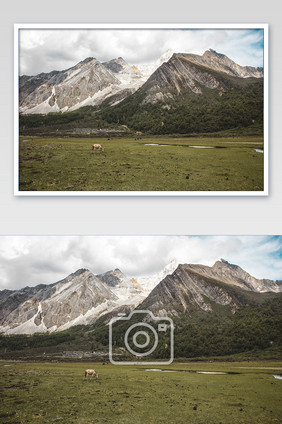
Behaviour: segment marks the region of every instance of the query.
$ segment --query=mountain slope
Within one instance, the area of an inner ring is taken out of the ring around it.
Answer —
[[[108,105],[116,104],[136,91],[148,78],[164,61],[168,60],[172,53],[168,51],[155,62],[147,65],[141,66],[141,71],[135,66],[130,66],[122,57],[101,63],[97,59],[90,57],[80,62],[75,66],[63,71],[53,71],[49,73],[44,73],[34,76],[28,76],[24,75],[19,77],[19,111],[25,114],[47,114],[51,112],[63,112],[76,110],[84,106],[93,106],[98,105],[106,100]]]
[[[263,68],[247,66],[241,66],[237,64],[229,58],[223,54],[219,53],[212,49],[206,50],[202,56],[190,54],[181,55],[185,60],[203,65],[220,72],[224,72],[230,75],[242,78],[251,78],[249,77],[262,78],[263,76]]]
[[[244,289],[262,293],[265,292],[282,292],[282,281],[276,281],[265,279],[257,279],[245,271],[237,265],[231,264],[227,261],[223,259],[220,261],[216,261],[212,267],[205,267],[201,265],[189,265],[189,268],[203,274],[206,274],[212,277],[217,278],[224,282],[228,284],[235,285]]]
[[[188,54],[175,54],[166,62],[161,65],[137,91],[117,105],[110,108],[102,109],[99,115],[102,119],[110,123],[122,123],[135,130],[153,134],[183,134],[205,133],[223,131],[235,128],[248,128],[257,135],[263,133],[263,73],[261,68],[241,67],[225,56],[209,51],[200,56]]]
[[[220,96],[227,90],[239,84],[239,80],[249,78],[263,78],[262,68],[242,67],[227,57],[211,50],[206,52],[201,56],[189,54],[173,54],[169,61],[161,65],[150,77],[142,87],[142,91],[147,94],[142,103],[153,103],[168,98],[172,98],[179,95],[191,92],[195,94],[203,94],[203,87],[210,89],[216,90]]]
[[[201,310],[207,312],[214,312],[214,305],[227,306],[233,313],[242,306],[252,303],[260,303],[270,297],[275,297],[275,294],[269,292],[282,292],[282,282],[276,282],[268,280],[258,280],[248,274],[239,267],[230,264],[225,262],[217,262],[212,268],[200,265],[179,265],[173,274],[169,275],[156,286],[145,300],[140,306],[140,309],[148,309],[163,315],[172,315],[179,316],[184,313],[190,315],[196,311]]]

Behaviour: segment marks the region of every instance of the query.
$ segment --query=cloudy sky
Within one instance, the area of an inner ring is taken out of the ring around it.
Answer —
[[[8,288],[14,289],[23,287],[27,285],[32,286],[42,283],[54,283],[80,268],[87,268],[96,274],[118,268],[130,277],[137,277],[141,275],[149,275],[159,271],[171,261],[175,259],[182,263],[199,263],[211,266],[217,260],[222,258],[242,267],[257,278],[282,279],[282,236],[0,236],[0,289]]]
[[[202,54],[210,48],[226,55],[240,65],[263,66],[263,29],[143,29],[20,29],[19,34],[19,50],[20,74],[35,75],[41,72],[49,72],[53,70],[63,70],[73,66],[80,61],[88,57],[94,57],[102,62],[122,56],[130,65],[146,64],[156,60],[169,49],[177,53],[189,53]]]

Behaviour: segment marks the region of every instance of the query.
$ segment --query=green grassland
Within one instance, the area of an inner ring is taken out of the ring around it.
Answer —
[[[0,423],[15,424],[40,423],[87,424],[118,423],[155,424],[161,423],[172,424],[265,424],[282,422],[282,381],[274,378],[273,374],[282,374],[282,362],[212,363],[175,363],[164,368],[172,370],[185,370],[190,372],[148,372],[145,366],[115,366],[108,364],[95,363],[94,368],[99,372],[99,379],[91,378],[84,379],[84,369],[93,367],[92,363],[32,363],[0,361],[2,402],[0,408]],[[198,374],[194,371],[230,372],[234,374],[219,375]]]
[[[210,137],[150,137],[137,140],[133,138],[116,138],[112,139],[102,138],[45,138],[21,136],[19,144],[19,191],[26,191],[263,191],[263,154],[255,151],[255,148],[263,149],[263,137],[228,137],[224,138]],[[100,143],[106,148],[104,152],[91,152],[92,143]],[[218,147],[210,149],[189,148],[188,146],[203,146]],[[156,143],[166,146],[145,146]]]

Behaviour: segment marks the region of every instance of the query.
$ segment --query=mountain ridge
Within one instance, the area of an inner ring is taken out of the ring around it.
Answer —
[[[224,306],[228,306],[233,314],[242,306],[253,302],[260,303],[266,299],[282,292],[282,281],[273,282],[272,291],[259,291],[254,285],[250,286],[239,285],[230,283],[230,276],[228,282],[226,282],[226,276],[210,273],[206,270],[214,268],[200,265],[180,264],[176,270],[172,274],[165,277],[151,292],[139,307],[142,309],[148,309],[153,311],[159,315],[165,315],[180,316],[183,314],[191,315],[192,311],[201,310],[207,312],[213,312],[213,303]],[[257,280],[252,277],[255,281],[267,281],[267,290],[269,287],[268,282],[272,280]]]
[[[103,315],[122,308],[134,309],[147,295],[148,290],[141,287],[136,279],[127,277],[118,269],[95,275],[86,268],[81,268],[55,283],[48,285],[41,284],[34,287],[28,287],[18,290],[6,290],[0,291],[0,331],[9,334],[25,333],[62,331],[74,325],[84,324],[91,324]],[[156,285],[160,280],[153,274],[153,285]],[[157,275],[164,276],[170,270],[166,269]]]
[[[217,91],[220,96],[233,85],[228,77],[233,77],[241,79],[256,78],[262,78],[263,74],[262,69],[258,68],[240,66],[224,55],[219,54],[212,50],[206,51],[202,56],[192,54],[174,53],[170,59],[159,67],[149,78],[141,88],[142,92],[147,94],[141,104],[153,103],[167,99],[171,99],[180,94],[191,92],[198,95],[204,94],[201,86]]]
[[[223,83],[210,74],[211,70],[240,78],[261,78],[263,74],[262,69],[248,66],[243,67],[238,65],[226,56],[211,50],[205,52],[202,56],[185,53],[175,53],[168,51],[152,64],[136,66],[131,66],[121,57],[105,62],[99,62],[95,57],[88,57],[74,66],[62,71],[53,71],[49,73],[42,73],[35,76],[20,76],[19,87],[20,112],[24,114],[44,114],[52,112],[63,112],[76,110],[84,106],[91,106],[100,105],[107,100],[107,105],[116,105],[140,89],[150,91],[143,103],[151,103],[173,97],[174,92],[180,92],[187,88],[196,94],[201,94],[201,88],[196,84],[201,83],[212,89],[218,89],[220,93],[226,89]],[[199,66],[205,67],[205,72],[199,70]],[[162,90],[166,90],[165,96]]]
[[[130,278],[117,269],[96,275],[84,268],[79,269],[58,282],[47,285],[41,284],[34,287],[28,287],[18,290],[6,290],[0,291],[0,331],[9,334],[62,331],[75,325],[86,325],[124,310],[132,310],[136,308],[143,308],[158,312],[162,315],[169,314],[177,316],[182,313],[190,313],[196,310],[201,310],[207,312],[213,312],[213,303],[228,306],[233,313],[241,307],[251,301],[260,302],[265,298],[276,295],[282,291],[282,281],[276,281],[264,279],[258,280],[236,265],[233,265],[224,260],[218,261],[211,267],[198,264],[179,264],[174,260],[159,272],[148,277]]]

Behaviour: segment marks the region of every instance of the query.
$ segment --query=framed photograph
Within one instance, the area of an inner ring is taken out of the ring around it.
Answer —
[[[50,195],[55,196],[258,196],[268,196],[268,24],[72,24],[15,24],[14,121],[15,128],[14,151],[14,194],[18,196]]]
[[[281,414],[282,344],[281,332],[282,304],[282,236],[208,236],[169,235],[165,236],[125,236],[42,235],[38,236],[0,236],[0,371],[3,401],[0,408],[3,423],[118,423],[224,423],[280,423]]]

